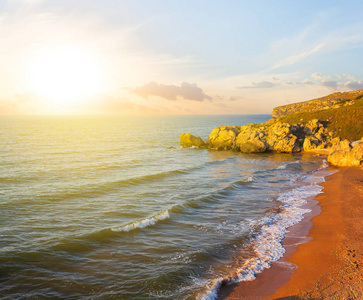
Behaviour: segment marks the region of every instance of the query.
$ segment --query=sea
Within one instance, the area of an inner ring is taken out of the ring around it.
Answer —
[[[272,153],[254,154],[179,147],[180,133],[188,132],[206,140],[213,128],[226,125],[241,125],[268,121],[271,115],[140,115],[132,116],[0,116],[0,299],[216,299],[221,285],[228,279],[228,283],[252,279],[285,253],[281,242],[288,227],[301,221],[307,210],[304,206],[306,200],[320,193],[322,188],[317,184],[324,181],[324,170],[329,170],[323,157],[311,154],[284,154]]]

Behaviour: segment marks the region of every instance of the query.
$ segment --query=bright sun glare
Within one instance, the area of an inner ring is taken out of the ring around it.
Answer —
[[[66,46],[57,46],[46,48],[39,50],[32,55],[28,64],[28,83],[32,91],[40,95],[45,97],[49,100],[59,104],[67,104],[82,101],[86,98],[101,92],[104,86],[104,79],[101,62],[98,56],[84,48],[73,46]]]

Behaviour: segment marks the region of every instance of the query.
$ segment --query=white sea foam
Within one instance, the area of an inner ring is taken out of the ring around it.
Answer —
[[[276,261],[284,255],[285,251],[282,242],[288,227],[297,224],[303,219],[303,215],[311,210],[300,207],[307,203],[306,199],[321,193],[322,188],[316,184],[325,180],[323,178],[313,176],[313,183],[308,185],[299,187],[280,195],[277,201],[283,203],[280,212],[270,217],[265,218],[259,231],[255,237],[250,241],[254,248],[255,256],[246,260],[242,266],[238,268],[232,273],[225,277],[221,277],[210,281],[206,286],[203,292],[197,296],[197,300],[209,300],[216,299],[218,295],[218,291],[222,284],[230,284],[242,281],[249,281],[254,280],[257,274],[270,267],[272,262]]]
[[[253,176],[248,176],[250,177],[247,177],[245,181],[249,183],[254,181],[252,180],[254,179]]]
[[[329,165],[326,159],[324,159],[321,166],[320,165],[319,170],[324,169],[328,167],[329,167]]]
[[[165,211],[145,219],[137,221],[124,225],[117,227],[111,228],[112,231],[119,232],[128,232],[137,228],[144,228],[149,226],[154,225],[159,221],[164,220],[170,218],[170,216],[168,210],[165,210]]]

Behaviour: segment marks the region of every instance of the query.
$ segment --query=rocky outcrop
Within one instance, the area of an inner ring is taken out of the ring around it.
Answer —
[[[237,149],[244,153],[263,152],[267,151],[284,152],[297,152],[301,151],[301,145],[297,136],[293,134],[292,130],[290,125],[286,123],[277,122],[272,125],[268,126],[262,126],[254,124],[247,125],[241,127],[241,131],[237,138],[236,145]]]
[[[213,129],[205,145],[201,139],[187,134],[182,134],[180,144],[184,147],[188,147],[195,146],[218,150],[229,150],[240,151],[244,153],[256,153],[270,151],[291,153],[306,150],[323,149],[329,147],[332,134],[326,132],[326,129],[319,120],[312,120],[306,125],[296,124],[298,125],[291,125],[287,123],[277,122],[268,122],[261,124],[252,124],[241,126],[224,126]]]
[[[363,90],[358,90],[356,91],[341,93],[339,92],[331,94],[327,96],[308,101],[290,104],[274,108],[272,114],[273,118],[280,118],[292,113],[306,112],[323,110],[331,108],[335,108],[339,107],[343,105],[351,105],[355,102],[353,101],[363,95]]]
[[[205,148],[206,146],[206,145],[200,137],[196,137],[188,133],[182,133],[180,137],[180,145],[185,148],[196,147],[201,148]]]
[[[328,157],[328,162],[335,166],[341,167],[350,166],[358,167],[363,166],[363,137],[360,142],[356,143],[353,147],[351,143],[347,140],[340,141],[339,138],[330,150]]]
[[[206,143],[209,148],[213,148],[219,150],[232,150],[236,149],[236,140],[238,135],[239,135],[241,127],[235,126],[221,126],[223,127],[218,127],[212,130],[212,131]]]

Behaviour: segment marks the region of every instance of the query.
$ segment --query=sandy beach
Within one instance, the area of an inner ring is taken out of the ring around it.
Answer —
[[[290,228],[283,243],[287,251],[284,257],[273,264],[271,268],[258,275],[256,280],[249,282],[241,282],[237,284],[222,288],[219,299],[349,299],[363,299],[363,223],[362,219],[363,211],[363,169],[357,168],[342,168],[332,175],[327,177],[323,185],[323,193],[319,195],[313,200],[308,201],[307,207],[311,209],[311,213],[307,214],[302,222]]]

